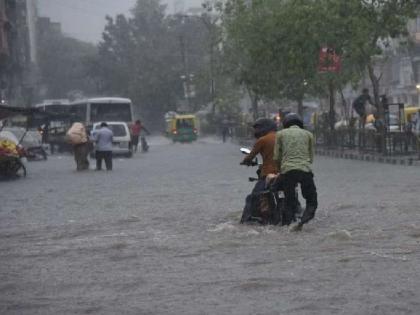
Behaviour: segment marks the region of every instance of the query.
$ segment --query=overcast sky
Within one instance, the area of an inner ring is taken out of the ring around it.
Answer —
[[[101,39],[101,35],[105,24],[105,16],[108,15],[114,16],[120,13],[127,14],[134,5],[137,0],[38,0],[38,5],[39,15],[50,17],[52,21],[61,23],[63,32],[73,37],[83,40],[93,42],[97,42]],[[200,7],[202,0],[184,0],[185,4],[185,8],[192,7]],[[173,12],[174,8],[174,3],[178,0],[160,0],[168,5],[167,12]]]

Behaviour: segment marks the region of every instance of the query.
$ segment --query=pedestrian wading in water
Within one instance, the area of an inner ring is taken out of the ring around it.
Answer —
[[[78,171],[88,170],[89,168],[88,153],[89,155],[89,139],[86,130],[85,126],[79,122],[75,122],[67,132],[67,137],[73,148],[73,151],[76,164],[77,170]]]
[[[144,126],[140,120],[136,120],[134,124],[131,127],[130,125],[131,140],[131,144],[133,147],[134,152],[137,152],[138,150],[139,139],[140,135],[143,130],[149,135],[150,135],[150,133],[148,129]]]
[[[106,122],[102,122],[99,129],[93,132],[93,138],[96,144],[95,148],[96,166],[96,170],[98,171],[102,170],[102,160],[104,160],[106,168],[109,172],[113,168],[112,157],[112,149],[113,133]]]

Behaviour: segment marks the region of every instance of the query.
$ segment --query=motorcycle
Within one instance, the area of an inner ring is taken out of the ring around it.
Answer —
[[[149,148],[149,146],[144,135],[142,135],[141,138],[141,151],[144,152],[148,152]]]
[[[246,197],[246,205],[244,208],[240,223],[258,223],[264,225],[275,225],[282,224],[282,218],[286,204],[284,190],[283,192],[281,181],[275,180],[269,184],[265,184],[265,189],[257,192],[253,192]],[[258,159],[256,157],[250,164],[250,166],[258,166],[257,172],[257,177],[250,177],[247,179],[251,182],[258,181],[261,179],[261,170],[262,164],[258,163]],[[296,220],[300,219],[303,213],[303,208],[298,200],[296,215]],[[252,151],[247,148],[241,148],[240,151],[247,156]],[[295,194],[298,194],[297,189]]]
[[[26,149],[26,157],[28,160],[29,161],[39,161],[43,160],[43,161],[47,160],[47,154],[45,150],[42,146],[38,146],[40,147],[30,147]]]
[[[22,136],[20,142],[25,149],[26,157],[28,161],[44,161],[48,159],[46,149],[45,150],[46,145],[42,143],[42,135],[39,131],[27,130]]]
[[[251,224],[255,223],[265,225],[276,225],[281,224],[283,211],[285,206],[284,192],[280,190],[275,191],[270,188],[272,187],[266,185],[265,189],[257,192],[253,192],[246,197],[246,204],[243,211],[240,223],[245,224]],[[262,164],[259,164],[256,157],[250,164],[250,166],[258,166],[257,172],[257,177],[249,177],[247,181],[252,182],[261,180],[261,168]],[[241,148],[240,151],[247,156],[251,151],[246,148]]]

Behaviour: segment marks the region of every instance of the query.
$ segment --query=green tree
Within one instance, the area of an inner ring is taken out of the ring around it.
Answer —
[[[165,6],[161,5],[159,0],[138,0],[129,17],[120,15],[115,18],[107,17],[107,24],[103,34],[103,38],[98,47],[98,55],[90,61],[90,72],[95,78],[102,93],[122,95],[130,97],[136,105],[137,114],[155,122],[162,121],[163,113],[170,110],[176,110],[180,102],[189,100],[190,110],[198,110],[204,105],[209,96],[209,88],[196,79],[206,77],[208,53],[207,44],[208,33],[202,19],[195,16],[175,15],[169,16],[165,15]],[[191,91],[195,86],[195,96],[190,93],[185,97],[185,90]]]
[[[135,106],[136,115],[143,116],[148,120],[160,121],[164,111],[174,109],[176,105],[175,88],[179,79],[175,77],[175,72],[172,65],[175,58],[170,52],[169,32],[165,20],[165,7],[157,0],[138,0],[129,17],[120,14],[113,18],[107,16],[107,24],[104,29],[102,41],[98,44],[98,55],[90,60],[90,73],[94,77],[99,89],[102,94],[125,96],[131,98]]]
[[[259,13],[260,6],[248,6],[244,1],[238,0],[227,1],[223,11],[223,24],[226,31],[226,38],[224,42],[224,55],[226,66],[226,71],[230,72],[238,84],[243,85],[248,93],[252,101],[254,118],[258,117],[258,102],[261,97],[267,93],[267,88],[271,88],[269,75],[270,71],[264,67],[270,67],[270,60],[266,59],[267,50],[264,44],[265,39],[264,34],[267,30],[264,26],[264,22],[270,21],[257,13]]]
[[[234,74],[238,81],[246,86],[254,100],[254,115],[258,115],[257,100],[262,97],[273,99],[289,99],[297,102],[300,114],[303,110],[303,100],[306,94],[314,91],[317,86],[317,69],[320,44],[313,32],[320,27],[316,24],[322,19],[320,12],[316,12],[314,2],[309,0],[285,1],[254,1],[250,4],[241,0],[232,0],[227,3],[224,12],[224,21],[227,32],[227,55],[231,62]]]
[[[94,45],[87,43],[65,36],[58,32],[51,31],[43,34],[39,39],[38,46],[39,69],[40,75],[40,83],[44,88],[44,94],[40,97],[47,98],[62,98],[67,96],[70,91],[79,91],[85,94],[89,94],[94,93],[95,89],[93,82],[87,75],[87,60],[97,53]]]
[[[376,104],[379,108],[379,85],[380,75],[374,72],[375,59],[384,52],[384,45],[392,38],[405,35],[407,20],[414,16],[419,5],[419,1],[379,0],[372,1],[354,0],[343,1],[335,0],[256,0],[252,1],[236,0],[229,0],[224,7],[223,19],[227,34],[225,46],[231,54],[227,55],[232,66],[232,73],[237,79],[256,95],[272,99],[286,98],[297,102],[301,114],[303,98],[308,95],[330,96],[330,112],[334,113],[336,90],[340,91],[348,83],[355,83],[367,72],[372,82]],[[342,58],[342,70],[338,73],[318,73],[319,51],[321,47],[332,47]]]
[[[343,47],[347,54],[348,59],[358,66],[362,71],[366,69],[372,85],[375,105],[378,109],[379,118],[384,119],[384,107],[381,105],[379,92],[380,88],[380,82],[382,74],[375,71],[375,64],[378,60],[378,56],[383,56],[392,39],[401,38],[407,35],[407,23],[410,18],[414,18],[419,11],[420,3],[416,1],[382,0],[369,1],[351,0],[344,3],[341,9],[348,29],[347,41]],[[385,129],[382,125],[380,129],[382,144],[381,144],[383,152],[386,153],[385,140]]]

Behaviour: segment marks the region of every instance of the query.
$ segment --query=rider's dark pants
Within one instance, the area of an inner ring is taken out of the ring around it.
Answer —
[[[252,210],[253,204],[252,202],[253,194],[263,191],[266,189],[265,178],[263,179],[259,179],[256,183],[250,195],[247,196],[245,201],[245,205],[242,218],[241,219],[241,223],[245,222],[251,215],[252,214]]]
[[[285,211],[283,215],[283,224],[288,225],[294,221],[298,206],[298,200],[295,188],[297,184],[300,184],[303,198],[306,200],[306,207],[301,219],[302,224],[306,223],[314,217],[317,206],[317,193],[313,178],[313,172],[306,172],[299,170],[293,170],[281,175],[285,195],[286,203]]]

